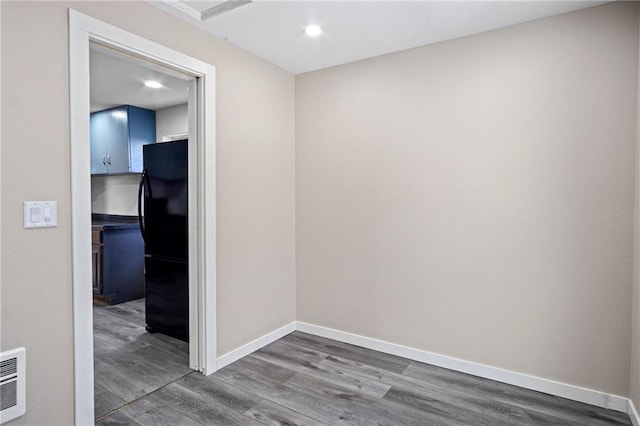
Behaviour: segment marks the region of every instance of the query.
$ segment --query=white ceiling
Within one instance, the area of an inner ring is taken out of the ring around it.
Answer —
[[[202,19],[201,13],[225,1],[149,0],[156,6],[269,61],[294,74],[298,74],[468,35],[478,33],[602,4],[607,1],[470,1],[334,1],[308,1],[304,0],[282,1],[257,0],[210,18]],[[325,33],[315,38],[307,37],[302,30],[309,24],[319,24]]]
[[[97,45],[92,45],[90,52],[90,107],[92,112],[122,105],[131,105],[154,110],[185,103],[187,102],[187,76],[182,76],[172,71],[164,71],[156,66]],[[155,89],[144,86],[145,80],[154,80],[162,83],[164,87]]]

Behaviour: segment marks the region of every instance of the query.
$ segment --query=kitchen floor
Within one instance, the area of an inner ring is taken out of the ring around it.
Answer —
[[[99,419],[114,410],[147,395],[192,372],[188,365],[188,343],[158,333],[150,334],[145,331],[144,298],[111,306],[94,306],[93,312],[94,322],[94,370],[95,392],[95,418]]]
[[[98,419],[98,425],[435,425],[631,425],[629,417],[624,414],[492,381],[298,332],[293,333],[207,377],[187,369],[187,344],[157,334],[151,336],[135,325],[141,317],[141,305],[136,301],[95,310],[97,320],[106,322],[98,328],[97,337],[96,390],[101,412],[105,413],[121,405],[120,409]],[[126,326],[122,331],[113,332],[107,321]]]

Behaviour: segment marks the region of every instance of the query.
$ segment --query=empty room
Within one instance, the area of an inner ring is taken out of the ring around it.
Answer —
[[[628,1],[223,1],[0,1],[1,167],[0,424],[20,425],[640,425],[640,107],[640,3]]]

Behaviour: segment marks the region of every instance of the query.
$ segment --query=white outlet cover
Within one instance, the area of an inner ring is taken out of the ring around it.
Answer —
[[[57,227],[57,201],[24,201],[24,229],[50,227]]]

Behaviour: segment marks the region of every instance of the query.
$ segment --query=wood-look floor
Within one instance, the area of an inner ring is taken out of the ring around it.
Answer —
[[[141,309],[134,302],[96,310],[96,320],[106,320],[104,326],[96,326],[96,413],[99,425],[453,425],[574,425],[631,425],[629,417],[624,414],[492,381],[302,333],[295,332],[207,377],[195,372],[189,372],[186,344],[169,338],[145,333],[139,321]],[[115,331],[106,324],[123,324],[124,331]]]
[[[94,338],[94,366],[95,418],[97,419],[122,406],[143,397],[192,372],[188,365],[188,344],[179,340],[158,333],[152,334],[145,332],[144,299],[138,300],[111,306],[94,306],[93,312]]]

